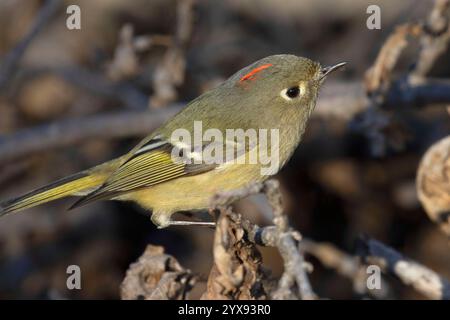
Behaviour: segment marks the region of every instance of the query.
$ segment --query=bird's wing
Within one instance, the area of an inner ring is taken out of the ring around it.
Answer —
[[[216,164],[196,163],[191,163],[181,156],[175,160],[171,153],[179,155],[180,151],[171,143],[157,136],[142,144],[137,148],[133,150],[128,159],[117,168],[110,176],[101,187],[77,201],[71,208],[78,207],[99,199],[110,199],[122,194],[144,187],[148,187],[180,177],[199,174],[208,171],[212,170],[217,166]]]

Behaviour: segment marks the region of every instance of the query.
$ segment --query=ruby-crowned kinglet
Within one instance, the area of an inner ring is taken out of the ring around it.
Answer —
[[[180,112],[123,156],[92,168],[70,176],[16,198],[0,204],[0,216],[67,196],[83,196],[73,207],[78,206],[100,199],[135,201],[144,208],[152,211],[151,219],[160,228],[171,225],[203,224],[184,221],[172,221],[170,216],[179,211],[189,211],[208,208],[211,197],[218,192],[240,188],[252,182],[263,181],[282,167],[293,153],[300,141],[311,113],[315,106],[319,88],[328,74],[344,65],[344,62],[331,67],[321,67],[319,63],[292,55],[274,55],[262,59],[239,71],[216,88],[203,94],[191,102]],[[220,135],[225,138],[218,145],[232,146],[232,157],[223,157],[223,162],[202,158],[203,152],[207,151],[210,157],[213,153],[210,147],[214,146],[215,160],[221,149],[217,147]],[[262,156],[264,152],[262,145],[270,150],[270,155],[276,163],[269,174],[263,174]],[[199,148],[192,148],[193,144],[184,140],[198,136],[198,127],[209,137],[204,136]],[[229,139],[229,130],[244,133],[244,140]],[[243,146],[241,154],[235,152],[235,146]],[[256,150],[256,156],[250,161],[250,153]],[[263,134],[268,130],[272,133],[270,138]],[[244,144],[253,137],[253,143]]]

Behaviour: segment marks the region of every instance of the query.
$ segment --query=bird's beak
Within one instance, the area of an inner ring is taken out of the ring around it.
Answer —
[[[342,62],[332,66],[323,67],[321,70],[321,72],[319,80],[320,81],[324,80],[329,74],[346,65],[347,64],[346,62]]]

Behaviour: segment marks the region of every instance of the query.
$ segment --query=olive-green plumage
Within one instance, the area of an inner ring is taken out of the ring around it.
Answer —
[[[226,129],[277,129],[279,133],[279,162],[281,168],[290,157],[300,141],[310,115],[314,108],[320,86],[327,75],[343,64],[332,67],[322,68],[319,63],[292,55],[276,55],[264,58],[239,71],[216,88],[200,96],[188,104],[185,108],[166,123],[142,141],[128,153],[121,157],[71,176],[12,200],[0,204],[0,215],[6,214],[70,195],[84,196],[73,207],[86,204],[97,199],[111,199],[137,202],[141,206],[152,211],[152,221],[161,228],[174,224],[170,216],[177,211],[187,211],[207,208],[211,197],[217,192],[239,188],[251,182],[262,181],[269,176],[261,174],[261,164],[228,162],[223,164],[175,162],[172,153],[179,143],[173,140],[172,133],[181,128],[193,134],[195,121],[201,121],[203,130],[214,128],[225,134]]]

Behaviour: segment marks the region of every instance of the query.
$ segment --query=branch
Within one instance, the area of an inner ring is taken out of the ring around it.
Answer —
[[[378,265],[385,273],[395,276],[405,284],[413,287],[428,298],[435,299],[450,300],[450,283],[432,270],[422,265],[403,256],[392,248],[386,246],[380,242],[373,239],[368,238],[366,239],[360,239],[359,243],[360,255],[366,263]]]
[[[446,14],[450,0],[437,0],[427,22],[422,24],[410,23],[398,26],[384,43],[380,50],[373,66],[368,69],[365,75],[365,88],[368,95],[367,107],[360,117],[353,122],[353,128],[365,135],[371,143],[369,144],[372,154],[376,156],[385,155],[388,145],[395,148],[404,147],[405,141],[394,141],[394,139],[388,139],[388,132],[402,131],[400,123],[396,123],[395,118],[386,112],[391,108],[394,110],[400,107],[419,107],[431,104],[448,103],[450,98],[449,81],[443,81],[438,82],[423,77],[429,71],[439,56],[446,50],[450,35],[448,20]],[[408,46],[411,38],[420,38],[422,46],[414,71],[394,80],[393,72],[403,52]]]
[[[9,135],[0,136],[0,163],[26,156],[35,152],[76,144],[82,141],[98,138],[120,138],[132,136],[142,136],[151,132],[182,108],[178,105],[174,105],[160,110],[146,111],[126,111],[122,112],[98,115],[82,118],[65,120],[56,122],[46,125],[25,129]]]
[[[126,81],[118,82],[111,81],[104,76],[87,70],[80,67],[66,67],[64,68],[37,70],[37,71],[54,73],[64,78],[68,82],[88,92],[123,104],[126,108],[138,110],[143,110],[147,108],[148,102],[148,96]]]
[[[184,81],[185,75],[185,64],[186,66],[185,52],[191,39],[194,22],[194,10],[195,0],[177,0],[177,11],[176,28],[174,38],[173,45],[168,48],[163,58],[162,62],[158,64],[153,76],[153,85],[154,93],[150,100],[151,107],[161,107],[176,100],[177,96],[176,87],[180,86]]]
[[[418,196],[426,212],[431,220],[439,225],[442,231],[449,237],[450,237],[450,150],[450,136],[447,136],[434,144],[429,148],[421,160],[417,174],[416,186]]]
[[[450,40],[450,29],[448,13],[450,2],[449,0],[436,0],[434,7],[422,28],[423,32],[420,41],[422,47],[419,56],[416,66],[412,73],[412,76],[419,77],[425,77],[430,71],[439,57],[446,51]]]
[[[339,274],[348,279],[353,283],[353,288],[355,292],[361,295],[367,293],[379,299],[386,299],[390,294],[390,285],[383,279],[381,279],[382,282],[381,289],[371,290],[367,287],[367,277],[366,266],[363,265],[358,257],[346,253],[330,243],[324,243],[318,242],[308,239],[303,239],[300,243],[300,248],[305,252],[315,257],[325,267],[334,270]]]
[[[450,80],[434,79],[424,79],[419,82],[411,81],[411,78],[402,78],[397,81],[391,86],[390,90],[386,95],[386,99],[383,104],[383,108],[387,109],[391,108],[391,109],[404,107],[407,108],[419,108],[427,106],[440,104],[444,105],[450,103]]]
[[[161,45],[167,47],[173,45],[171,37],[163,35],[151,35],[153,36],[145,35],[135,36],[134,27],[128,23],[123,25],[119,33],[119,37],[112,61],[107,64],[107,74],[110,79],[114,81],[124,80],[135,77],[139,72],[140,68],[139,63],[139,58],[138,54],[149,49],[155,45]]]
[[[20,60],[26,51],[29,46],[36,37],[42,30],[46,24],[50,21],[51,17],[56,13],[62,2],[61,0],[47,0],[35,19],[30,30],[22,40],[4,57],[3,62],[0,67],[0,90],[4,89],[4,88],[15,71],[18,65]]]
[[[274,226],[271,226],[262,228],[240,218],[242,226],[246,232],[249,241],[260,245],[277,247],[283,259],[285,271],[279,282],[277,290],[271,295],[276,299],[281,299],[292,298],[292,286],[296,284],[301,299],[315,299],[316,297],[309,282],[306,272],[306,264],[302,255],[299,250],[297,243],[300,239],[300,234],[292,230],[289,226],[287,217],[283,211],[278,181],[270,180],[264,183],[258,183],[252,184],[245,188],[221,193],[215,196],[212,201],[212,206],[220,209],[222,214],[231,214],[226,211],[226,205],[231,203],[238,199],[254,194],[261,193],[265,194],[273,210],[273,220]]]
[[[393,70],[397,64],[401,54],[408,44],[408,38],[411,36],[417,36],[421,30],[420,26],[412,24],[405,24],[395,28],[395,30],[384,43],[378,54],[373,66],[368,69],[365,75],[365,87],[368,94],[374,99],[382,101],[385,92],[389,90],[391,83],[391,75]]]
[[[262,268],[262,260],[261,255],[255,245],[246,239],[244,230],[241,223],[241,216],[233,213],[230,208],[222,208],[222,212],[216,224],[216,228],[213,246],[213,251],[214,263],[209,275],[207,283],[207,289],[201,298],[210,300],[225,299],[239,300],[260,299],[267,299],[267,294],[266,289],[262,282],[266,281],[267,275]]]

